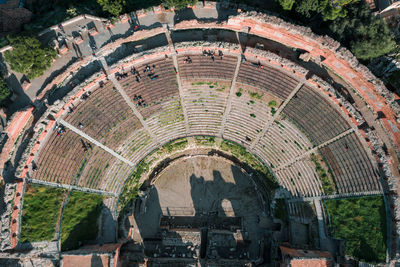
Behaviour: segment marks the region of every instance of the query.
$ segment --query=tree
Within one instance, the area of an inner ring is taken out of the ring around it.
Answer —
[[[162,4],[167,7],[169,8],[173,8],[177,10],[185,8],[189,5],[195,5],[197,2],[197,0],[162,0]]]
[[[293,5],[295,2],[295,0],[279,0],[279,4],[281,5],[284,10],[291,10],[293,6]]]
[[[330,24],[329,28],[332,33],[333,37],[349,48],[358,59],[365,60],[370,60],[388,53],[392,51],[396,48],[396,44],[394,38],[387,25],[380,17],[372,15],[367,4],[361,2],[350,6],[346,10],[347,16],[343,18],[339,18]]]
[[[10,94],[10,91],[7,85],[3,79],[1,77],[0,79],[0,103],[4,101]]]
[[[6,51],[4,55],[6,60],[10,65],[11,69],[17,72],[25,74],[29,79],[32,79],[41,76],[47,68],[51,66],[52,61],[56,56],[56,51],[48,47],[42,47],[38,39],[34,37],[24,36],[7,36],[8,39],[13,49]]]
[[[309,18],[315,15],[320,15],[323,20],[333,20],[338,17],[342,17],[346,16],[346,11],[344,7],[359,1],[360,0],[301,0],[297,1],[293,0],[279,0],[280,4],[284,10],[292,10],[292,7],[295,6],[295,11],[300,15]]]
[[[119,16],[121,13],[125,4],[125,0],[97,0],[98,4],[102,7],[103,11],[105,11],[109,13],[114,16]]]

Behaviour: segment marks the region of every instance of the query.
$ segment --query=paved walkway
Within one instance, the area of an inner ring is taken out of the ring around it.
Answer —
[[[151,138],[156,142],[154,143],[160,144],[160,143],[157,138],[154,134],[150,129],[144,119],[140,112],[137,110],[134,104],[126,93],[123,89],[119,82],[117,81],[113,75],[110,75],[109,78],[113,83],[125,101],[129,106],[133,112],[139,120],[145,129],[149,134]]]
[[[105,146],[85,133],[67,122],[61,119],[59,122],[60,123],[74,132],[79,135],[96,145],[98,146],[118,159],[124,162],[130,166],[132,167],[136,165],[135,164],[125,158],[121,156],[117,153],[111,149],[106,146]]]
[[[185,127],[186,135],[190,134],[189,124],[188,119],[187,110],[184,99],[184,93],[182,88],[182,84],[179,72],[178,62],[174,44],[172,41],[169,30],[167,30],[166,33],[165,32],[172,55],[173,62],[176,72],[177,81],[181,105],[183,110],[184,116]]]
[[[99,58],[99,59],[105,70],[107,74],[107,76],[114,85],[133,112],[139,120],[144,128],[148,132],[150,136],[155,142],[156,143],[160,145],[160,144],[157,138],[150,129],[144,119],[140,112],[136,109],[135,105],[128,96],[123,88],[120,84],[115,78],[114,74],[109,75],[109,68],[104,57]]]
[[[289,95],[286,100],[282,103],[270,120],[266,123],[263,129],[257,136],[251,144],[250,146],[250,150],[253,150],[254,148],[258,143],[261,139],[266,133],[274,121],[277,119],[281,112],[285,107],[291,100],[294,96],[300,89],[303,85],[305,81],[303,80],[299,82],[299,83],[295,88]]]
[[[330,144],[331,143],[336,141],[354,132],[355,131],[354,128],[351,128],[323,143],[313,148],[298,156],[294,158],[288,162],[281,165],[276,168],[272,169],[275,171],[279,171],[286,167],[287,167],[298,161],[303,158],[313,153],[319,152],[318,151],[318,149],[322,148]]]
[[[227,102],[224,114],[223,115],[220,132],[220,137],[224,138],[223,137],[223,134],[225,130],[226,122],[232,106],[232,99],[235,93],[235,90],[236,82],[240,67],[241,63],[241,56],[238,56],[237,59],[237,63],[233,78],[231,85],[230,91]]]
[[[30,178],[26,178],[27,181],[31,183],[39,184],[48,186],[53,187],[64,188],[70,190],[75,190],[85,192],[93,193],[102,195],[107,196],[112,196],[114,197],[119,195],[117,194],[101,190],[94,189],[78,186],[70,185],[66,184],[62,184],[44,181]]]
[[[317,200],[334,199],[350,198],[357,197],[370,196],[379,195],[383,195],[383,191],[366,191],[366,192],[346,193],[330,195],[317,196],[313,197],[301,197],[293,198],[286,200],[289,202],[296,202],[313,201]]]

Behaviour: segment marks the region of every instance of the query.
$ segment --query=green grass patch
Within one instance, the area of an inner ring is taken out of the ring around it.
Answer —
[[[250,91],[248,92],[250,96],[251,97],[257,99],[261,99],[264,94],[262,93],[261,95],[256,92],[252,92]]]
[[[172,152],[184,149],[187,146],[188,142],[186,138],[180,138],[182,139],[178,139],[164,145],[158,152],[160,154],[167,152],[165,153],[172,153]]]
[[[274,209],[274,217],[279,219],[286,224],[288,224],[289,220],[288,219],[288,213],[286,207],[285,199],[276,199],[276,201]]]
[[[98,231],[98,225],[97,220],[100,214],[101,210],[103,197],[101,195],[93,194],[77,191],[72,191],[69,197],[68,202],[64,211],[61,228],[61,250],[64,251],[78,248],[81,244],[82,241],[96,239]]]
[[[204,82],[195,82],[191,84],[194,86],[198,86],[203,85],[206,83]]]
[[[273,100],[268,103],[268,107],[273,108],[271,107],[276,107],[277,105],[277,101]]]
[[[329,195],[335,193],[336,190],[335,189],[334,181],[332,175],[328,171],[328,174],[324,168],[323,168],[318,160],[317,156],[314,154],[313,153],[310,157],[316,168],[316,171],[321,181],[324,193]]]
[[[24,195],[24,200],[22,214],[21,233],[19,241],[22,243],[27,242],[48,241],[53,240],[57,221],[63,199],[66,193],[65,189],[42,186],[29,184]]]
[[[151,164],[151,161],[150,163],[146,157],[145,159],[140,162],[132,173],[127,180],[127,181],[120,196],[119,202],[118,205],[118,212],[125,211],[126,209],[129,205],[136,197],[137,196],[140,185],[139,183],[140,179],[143,174],[148,172]]]
[[[383,196],[372,196],[350,199],[330,200],[324,202],[327,208],[331,224],[331,231],[335,238],[346,240],[346,254],[353,256],[363,261],[372,263],[385,262],[386,258],[386,217]]]
[[[211,136],[195,136],[194,139],[196,144],[198,145],[213,146],[215,143],[215,137]]]

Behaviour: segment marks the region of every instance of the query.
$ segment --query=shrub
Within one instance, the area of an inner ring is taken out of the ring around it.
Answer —
[[[386,261],[386,217],[383,196],[370,196],[351,199],[331,200],[325,202],[331,222],[331,229],[335,238],[346,240],[346,254],[353,256],[361,260],[373,263]]]

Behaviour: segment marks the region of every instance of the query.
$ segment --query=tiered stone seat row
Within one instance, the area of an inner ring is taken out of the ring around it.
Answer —
[[[114,163],[108,168],[107,169],[106,175],[107,179],[105,179],[104,183],[101,184],[101,189],[105,191],[112,192],[117,194],[121,192],[124,185],[125,180],[127,179],[134,169],[134,167],[132,167],[125,163],[121,161],[114,161]]]
[[[103,144],[113,149],[117,148],[124,140],[129,132],[140,126],[140,122],[126,103],[118,91],[114,90],[112,82],[108,82],[102,87],[98,88],[92,92],[86,100],[83,100],[74,108],[72,113],[66,116],[65,120],[74,126],[78,128],[79,124],[83,125],[82,131]]]
[[[357,134],[352,133],[320,149],[322,154],[334,175],[338,193],[364,192],[367,191],[377,191],[381,190],[381,187],[378,175],[363,147],[356,135]]]
[[[183,97],[187,113],[190,134],[195,135],[213,135],[215,136],[219,134],[221,128],[222,120],[225,109],[230,86],[231,82],[224,82],[220,81],[216,82],[195,82],[193,79],[193,82],[188,81],[182,83],[183,91]]]
[[[272,99],[270,95],[256,88],[247,86],[243,88],[237,85],[236,92],[232,99],[230,112],[228,115],[225,129],[224,136],[238,143],[249,145],[262,130],[267,122],[272,116],[272,109],[268,105],[269,101]]]
[[[290,196],[299,197],[305,197],[320,196],[322,193],[322,186],[317,174],[315,170],[315,166],[312,161],[308,158],[304,158],[291,165],[279,171],[275,172],[275,174],[282,187],[287,190]]]
[[[288,213],[289,217],[293,218],[301,222],[306,224],[310,222],[311,220],[315,218],[315,214],[314,210],[315,208],[313,203],[307,202],[288,202]]]
[[[136,107],[145,119],[151,117],[152,114],[159,112],[162,107],[160,103],[173,99],[179,99],[179,91],[173,64],[172,59],[168,58],[163,58],[147,63],[151,68],[158,77],[152,80],[148,75],[148,71],[144,72],[147,64],[143,64],[134,67],[139,72],[141,77],[140,82],[137,82],[135,75],[130,74],[130,70],[125,70],[128,74],[128,78],[124,78],[119,81],[125,91],[132,101],[137,105]],[[140,96],[147,106],[139,105],[138,102],[133,100],[135,95]],[[154,64],[155,68],[152,68]]]
[[[157,140],[161,143],[166,143],[170,140],[185,136],[186,134],[185,124],[183,111],[181,103],[179,98],[175,97],[176,98],[160,103],[160,112],[156,113],[145,121],[149,127],[151,132],[155,133]]]
[[[303,154],[310,149],[311,149],[312,145],[306,136],[291,123],[285,119],[281,118],[273,122],[266,133],[255,147],[255,151],[272,164],[271,167],[275,168],[285,163],[290,161],[298,156]]]
[[[58,136],[57,131],[53,131],[50,136],[49,139],[41,150],[37,160],[36,160],[37,170],[32,172],[32,178],[40,180],[65,184],[75,184],[78,172],[85,158],[89,156],[90,152],[90,149],[84,150],[82,143],[88,144],[80,136],[69,130],[67,130],[60,136]]]
[[[157,144],[151,138],[148,132],[143,128],[141,128],[132,133],[125,141],[117,151],[120,155],[129,160],[135,164],[138,164],[140,160],[144,158],[150,152],[157,148]]]
[[[201,54],[190,54],[188,55],[182,55],[178,56],[178,60],[179,72],[180,78],[184,80],[191,79],[207,78],[215,80],[217,79],[228,80],[232,80],[233,78],[237,62],[237,57],[229,56],[223,56],[222,59],[216,54],[214,61],[212,60],[210,56],[205,56]],[[188,57],[186,56],[190,56],[192,63],[184,63],[184,60]]]
[[[299,82],[298,78],[287,74],[282,71],[266,65],[261,68],[256,63],[245,61],[247,62],[242,62],[238,73],[237,82],[254,86],[261,89],[273,94],[283,100],[287,98],[289,94],[293,91]]]
[[[283,110],[282,113],[289,117],[311,140],[316,145],[326,142],[339,134],[350,128],[349,124],[333,106],[324,98],[310,87],[304,85],[291,100]]]
[[[100,148],[95,146],[92,151],[89,158],[88,158],[82,171],[79,171],[79,181],[78,185],[84,187],[98,189],[103,187],[103,185],[108,178],[107,173],[108,168],[116,162],[120,162],[121,161],[109,153]]]

